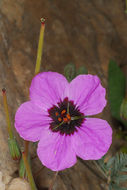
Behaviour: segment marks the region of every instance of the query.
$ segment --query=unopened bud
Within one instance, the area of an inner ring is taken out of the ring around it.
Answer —
[[[79,67],[79,68],[76,73],[77,76],[81,74],[88,74],[88,70],[83,66]]]
[[[127,98],[125,98],[122,103],[120,109],[120,115],[122,119],[127,120]]]
[[[14,160],[19,160],[21,158],[21,154],[18,143],[17,142],[15,138],[10,139],[9,137],[8,142],[9,148],[11,156],[13,159]]]

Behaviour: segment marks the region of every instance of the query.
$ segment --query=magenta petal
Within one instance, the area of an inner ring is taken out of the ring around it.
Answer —
[[[70,100],[74,100],[74,103],[79,107],[80,111],[84,113],[86,115],[92,115],[100,113],[102,111],[106,104],[105,95],[105,90],[102,86],[98,77],[97,76],[89,75],[78,75],[70,84],[70,86],[67,93],[69,94],[69,98]]]
[[[48,131],[50,130],[44,130],[46,131],[42,133],[42,136],[40,141],[38,145],[37,153],[43,165],[44,165],[48,168],[54,171],[58,171],[63,170],[72,166],[76,163],[76,155],[73,149],[72,150],[72,145],[70,136],[64,136],[66,135],[61,136],[59,133],[55,133]]]
[[[50,119],[47,115],[41,108],[36,106],[33,102],[29,101],[22,104],[18,109],[15,116],[15,127],[17,131],[23,139],[34,142],[40,140],[40,139],[41,131],[42,133],[44,127],[49,126],[50,120]]]
[[[79,129],[78,128],[78,132],[74,134],[73,139],[73,148],[75,149],[76,155],[85,160],[95,160],[99,159],[105,154],[106,154],[112,142],[112,130],[108,123],[104,120],[95,118],[87,118],[84,122],[83,126]]]
[[[68,82],[64,76],[58,73],[54,72],[42,72],[44,73],[40,73],[33,78],[30,89],[30,97],[32,101],[34,101],[41,106],[45,107],[45,109],[49,108],[53,105],[58,103],[63,97],[63,95],[65,88],[68,84]]]

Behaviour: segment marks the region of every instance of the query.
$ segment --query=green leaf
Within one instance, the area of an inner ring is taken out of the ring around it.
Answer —
[[[67,64],[64,69],[64,74],[67,79],[69,82],[75,78],[76,74],[76,69],[74,64],[72,63],[68,64]]]
[[[124,168],[123,167],[121,171],[123,172],[127,172],[127,167]]]
[[[113,184],[113,189],[116,190],[127,190],[127,188],[118,186],[119,185]]]
[[[88,70],[83,66],[79,67],[79,68],[76,73],[76,77],[77,76],[81,74],[88,74]]]
[[[105,162],[104,161],[104,160],[106,156],[103,156],[102,158],[96,161],[98,163],[96,164],[100,164],[99,165],[104,172],[105,172],[109,169],[108,168]]]
[[[120,180],[118,181],[123,181],[127,180],[127,175],[119,175],[116,179]]]
[[[121,105],[120,110],[120,115],[123,120],[127,120],[127,98],[124,98]]]
[[[123,123],[127,128],[127,122],[121,119],[120,114],[120,110],[121,104],[124,98],[125,94],[125,77],[123,73],[119,67],[116,63],[115,61],[111,60],[109,64],[108,77],[108,83],[109,95],[109,99],[111,111],[112,116]]]
[[[112,184],[109,184],[109,190],[112,190]]]
[[[113,164],[115,157],[113,157],[109,159],[107,163],[107,166],[108,168]]]

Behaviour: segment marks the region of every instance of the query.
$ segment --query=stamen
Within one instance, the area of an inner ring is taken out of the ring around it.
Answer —
[[[86,117],[84,116],[74,116],[76,117],[71,117],[72,122],[73,121],[76,120],[83,119]]]
[[[71,118],[70,114],[68,114],[66,115],[67,119],[71,120]]]
[[[60,122],[63,120],[59,117],[58,120]]]
[[[53,130],[61,126],[64,122],[63,120],[59,125],[56,125],[53,129]]]
[[[83,125],[80,125],[84,122],[85,118],[84,114],[80,112],[80,111],[76,106],[73,101],[69,101],[68,98],[66,98],[62,101],[58,102],[58,106],[54,106],[52,107],[48,110],[49,114],[49,115],[52,119],[51,123],[49,128],[54,132],[59,132],[62,136],[63,134],[67,135],[70,135],[75,134],[73,133],[77,131],[78,127],[79,128]]]
[[[67,104],[67,112],[69,115],[69,101]]]
[[[66,109],[62,110],[61,114],[64,115],[62,114],[66,113],[66,110],[64,110]]]
[[[55,115],[58,116],[60,114],[57,112],[55,112]]]
[[[68,122],[68,119],[67,118],[63,118],[64,123],[65,122]]]

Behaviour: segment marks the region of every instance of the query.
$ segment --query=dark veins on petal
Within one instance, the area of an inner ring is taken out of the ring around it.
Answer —
[[[50,128],[52,131],[53,132],[58,132],[62,135],[65,134],[65,135],[69,135],[74,134],[81,125],[85,119],[84,118],[84,114],[80,112],[78,108],[73,102],[74,101],[69,101],[68,98],[63,99],[65,100],[59,102],[57,107],[55,105],[48,110],[49,116],[51,119],[52,117],[52,122],[50,124]]]

